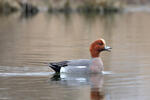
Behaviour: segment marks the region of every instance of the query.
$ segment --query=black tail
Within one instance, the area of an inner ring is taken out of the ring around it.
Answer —
[[[58,66],[52,63],[49,63],[49,67],[53,69],[56,73],[59,73],[61,68],[61,67]]]
[[[64,61],[60,62],[57,62],[49,63],[49,67],[53,69],[56,73],[59,73],[62,66],[63,67],[67,66],[68,61]]]

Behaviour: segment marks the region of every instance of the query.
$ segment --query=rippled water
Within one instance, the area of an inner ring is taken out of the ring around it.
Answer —
[[[118,14],[112,15],[92,15],[72,14],[68,15],[60,14],[52,14],[40,13],[35,16],[27,18],[20,17],[19,13],[7,16],[0,16],[0,99],[3,100],[63,100],[150,100],[150,74],[149,70],[150,64],[150,38],[149,40],[150,34],[150,12],[129,12],[127,13]],[[63,60],[72,59],[90,58],[89,51],[89,44],[96,39],[100,38],[101,36],[106,40],[107,44],[113,48],[111,53],[104,52],[101,56],[103,60],[105,69],[105,74],[103,75],[96,74],[92,75],[70,75],[64,74],[58,75],[54,75],[52,71],[48,67],[46,63],[52,61],[59,61]]]

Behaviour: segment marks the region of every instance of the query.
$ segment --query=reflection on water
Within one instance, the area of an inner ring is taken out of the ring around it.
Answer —
[[[104,93],[102,93],[101,89],[103,85],[103,75],[101,74],[85,74],[87,75],[83,74],[85,75],[79,74],[81,75],[77,75],[73,74],[75,75],[70,74],[63,73],[59,74],[55,74],[51,77],[51,81],[49,82],[56,82],[56,81],[58,82],[54,84],[57,84],[66,86],[78,86],[89,85],[90,87],[90,96],[91,100],[103,100],[104,96]]]
[[[64,84],[70,86],[79,86],[83,84],[83,85],[90,84],[91,87],[94,88],[98,88],[102,87],[103,83],[103,75],[101,74],[83,74],[85,75],[79,74],[70,74],[63,73],[59,74],[54,74],[52,78],[51,76],[51,81],[60,81],[61,84]]]
[[[104,94],[99,91],[99,88],[95,88],[91,89],[90,95],[91,99],[92,100],[103,100],[104,98]]]
[[[132,100],[149,100],[150,96],[150,74],[149,70],[150,62],[149,64],[150,58],[150,38],[149,30],[150,22],[150,12],[129,12],[129,13],[110,15],[103,16],[103,15],[90,16],[86,16],[81,14],[72,14],[68,15],[58,14],[50,14],[40,13],[35,16],[27,18],[20,18],[20,14],[16,14],[7,16],[0,16],[0,87],[0,99],[19,100],[25,99],[30,100],[36,99],[37,100],[125,100],[123,99]],[[105,71],[112,72],[112,74],[106,74],[102,77],[98,75],[88,76],[82,76],[62,75],[53,80],[49,79],[53,76],[50,69],[46,63],[50,61],[58,61],[70,59],[75,59],[90,58],[89,51],[89,44],[96,39],[100,38],[98,37],[103,37],[109,45],[113,48],[111,53],[104,52],[101,56],[104,63]]]

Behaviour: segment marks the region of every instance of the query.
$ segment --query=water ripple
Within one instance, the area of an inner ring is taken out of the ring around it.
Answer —
[[[53,74],[53,72],[28,72],[26,73],[0,73],[0,77],[8,77],[21,76],[38,76],[36,77],[41,76],[48,76]]]

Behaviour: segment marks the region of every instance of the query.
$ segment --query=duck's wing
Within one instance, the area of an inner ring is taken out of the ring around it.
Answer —
[[[60,72],[67,73],[84,73],[88,72],[88,68],[90,63],[90,60],[88,59],[79,59],[75,60],[72,60],[68,61],[67,66],[61,68],[60,71]]]
[[[73,69],[79,66],[79,67],[84,66],[89,66],[90,60],[88,59],[80,59],[76,60],[70,60],[58,62],[53,62],[49,63],[49,67],[51,68],[56,72],[60,72],[62,66],[63,67],[64,67],[68,69]]]
[[[89,66],[90,60],[88,59],[79,59],[77,60],[69,60],[68,62],[68,66]]]
[[[53,62],[49,63],[49,67],[51,68],[56,72],[60,72],[61,67],[63,67],[68,66],[68,62],[70,61],[63,61],[59,62]]]

